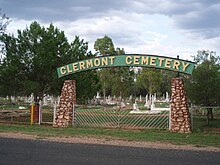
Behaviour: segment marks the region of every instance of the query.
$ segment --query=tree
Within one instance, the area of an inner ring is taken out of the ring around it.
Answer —
[[[106,35],[102,38],[99,38],[95,41],[94,48],[97,52],[97,54],[102,55],[107,55],[111,54],[111,55],[115,53],[115,50],[113,42],[111,38]]]
[[[11,20],[6,15],[1,13],[1,8],[0,11],[0,42],[3,37],[3,33],[4,34],[7,27]],[[3,66],[2,66],[4,55],[3,57],[4,53],[4,45],[1,41],[0,44],[0,80],[2,77],[1,78],[2,70]],[[0,89],[2,89],[2,85],[0,83]]]
[[[165,94],[167,92],[171,92],[171,82],[172,78],[177,77],[179,75],[184,78],[185,77],[184,74],[174,72],[167,70],[163,70],[161,71],[162,75],[162,82],[160,86],[160,89],[159,90],[161,94]]]
[[[17,79],[22,77],[23,68],[20,62],[20,58],[18,54],[17,47],[17,43],[16,38],[12,35],[7,35],[3,34],[1,37],[1,40],[4,44],[4,53],[5,57],[3,61],[2,65],[0,65],[0,92],[1,96],[12,95],[14,95],[15,91],[16,90],[22,87],[22,82]]]
[[[103,92],[104,98],[106,97],[106,94],[113,95],[122,96],[126,96],[131,93],[133,78],[133,73],[134,72],[130,71],[129,67],[115,67],[113,68],[105,68],[98,70],[98,75],[99,73],[101,87]],[[121,55],[125,54],[125,52],[123,48],[116,48],[116,50],[115,51],[114,45],[112,39],[105,35],[103,38],[100,38],[95,41],[94,48],[96,50],[96,54],[105,56],[110,55]]]
[[[116,67],[111,69],[110,72],[112,76],[112,77],[109,81],[111,85],[111,94],[113,95],[120,96],[124,97],[127,96],[132,93],[133,81],[134,73],[131,71],[130,71],[128,67]]]
[[[30,27],[22,31],[18,29],[18,37],[16,38],[7,34],[3,35],[2,41],[5,45],[6,58],[3,65],[3,78],[8,78],[12,79],[17,94],[22,95],[28,95],[33,92],[35,96],[35,101],[37,96],[41,99],[45,93],[50,93],[51,88],[54,84],[58,83],[56,76],[56,68],[62,61],[61,55],[68,52],[68,45],[66,37],[64,36],[64,32],[60,31],[51,24],[47,29],[41,27],[39,23],[33,22]],[[1,82],[7,86],[7,81]],[[8,90],[7,93],[11,94],[11,90]]]
[[[194,103],[198,105],[208,106],[207,107],[207,118],[208,124],[210,119],[212,120],[214,119],[212,110],[213,109],[209,106],[220,105],[220,60],[219,56],[217,56],[215,52],[211,51],[207,51],[203,50],[204,51],[198,51],[198,55],[194,56],[194,61],[198,64],[194,71],[192,75],[192,78],[189,83],[187,88],[190,100]]]
[[[1,13],[1,8],[0,10],[0,35],[2,35],[5,31],[7,27],[11,20],[8,18],[10,17],[8,17],[4,14]]]
[[[97,72],[94,70],[90,70],[88,71],[79,73],[62,78],[63,80],[68,79],[72,79],[76,80],[76,88],[77,102],[81,103],[85,103],[88,99],[93,97],[100,88],[99,79]],[[92,51],[87,52],[88,50],[88,42],[86,42],[82,39],[81,41],[77,35],[74,40],[70,45],[70,49],[69,54],[65,59],[66,63],[67,61],[71,62],[75,62],[83,60],[94,57],[94,55],[90,52]]]
[[[18,30],[18,46],[19,54],[22,60],[21,63],[23,64],[25,72],[23,73],[24,77],[23,84],[23,90],[25,93],[32,92],[36,96],[40,97],[41,100],[44,95],[45,94],[55,93],[59,90],[52,87],[59,86],[59,80],[57,80],[56,71],[56,67],[60,64],[64,63],[65,56],[66,56],[69,50],[69,45],[63,31],[61,31],[57,28],[55,28],[52,24],[47,28],[41,27],[39,23],[33,22],[28,30],[28,27],[23,31]]]
[[[40,26],[40,24],[34,21],[29,27],[22,31],[18,29],[18,36],[17,38],[12,35],[4,34],[1,40],[5,46],[5,53],[6,57],[1,68],[0,82],[1,86],[0,91],[1,95],[6,94],[11,95],[15,92],[20,95],[29,95],[33,92],[36,100],[37,95],[41,100],[45,94],[59,95],[62,85],[62,84],[65,79],[72,78],[80,80],[83,74],[79,75],[74,75],[58,79],[57,74],[56,68],[66,64],[72,62],[85,59],[92,56],[91,52],[87,53],[88,47],[88,43],[83,40],[80,40],[79,37],[75,37],[74,41],[70,44],[68,42],[63,31],[61,31],[57,28],[55,28],[52,24],[47,28]],[[84,76],[83,80],[86,82],[92,80],[92,85],[94,79],[93,72],[89,72],[89,76]],[[78,93],[77,98],[79,98],[83,95],[84,91],[92,87],[90,86],[85,87],[81,87]],[[82,85],[79,80],[78,86]]]
[[[133,82],[134,72],[129,69],[131,68],[127,67],[114,67],[116,68],[111,68],[109,71],[111,76],[112,76],[109,81],[109,85],[111,88],[111,94],[114,95],[124,97],[130,95],[132,92]],[[125,54],[125,53],[124,49],[116,48],[115,54],[117,55],[121,55]]]
[[[143,69],[140,74],[139,74],[137,78],[137,82],[138,86],[142,87],[147,93],[151,94],[155,93],[159,93],[160,92],[159,90],[162,83],[162,74],[160,70],[158,70],[151,68],[143,68]]]
[[[115,54],[114,43],[113,45],[112,39],[106,35],[102,38],[98,38],[95,42],[94,44],[94,48],[96,51],[96,55],[111,55]],[[106,97],[106,91],[110,91],[111,90],[110,79],[112,78],[110,72],[110,68],[102,68],[104,69],[100,69],[98,72],[100,80],[100,86],[101,86],[104,97],[105,99]]]

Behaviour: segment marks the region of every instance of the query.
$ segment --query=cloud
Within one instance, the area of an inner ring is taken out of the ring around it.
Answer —
[[[198,35],[204,38],[214,38],[220,36],[220,29],[219,31],[220,25],[220,21],[218,21],[220,16],[220,4],[215,4],[217,5],[213,5],[196,11],[192,11],[185,14],[177,15],[173,16],[173,18],[177,27],[182,29],[187,30],[191,33],[195,33],[198,37]]]
[[[194,33],[199,36],[206,38],[212,38],[220,35],[220,31],[218,30],[220,26],[220,21],[218,21],[220,14],[220,4],[219,0],[174,0],[135,0],[131,1],[127,0],[107,1],[99,0],[82,0],[78,1],[66,0],[61,1],[53,0],[48,1],[40,0],[34,0],[30,1],[26,0],[2,0],[1,5],[3,9],[10,17],[19,19],[30,20],[38,20],[42,22],[46,22],[69,21],[71,22],[83,19],[88,20],[88,19],[101,18],[108,15],[113,11],[117,11],[122,12],[126,14],[132,13],[141,14],[146,14],[151,15],[158,14],[167,16],[173,19],[174,26],[179,29],[186,30],[190,33]]]
[[[119,10],[125,4],[126,0],[113,1],[93,0],[82,0],[78,1],[66,0],[61,1],[55,0],[46,1],[44,0],[31,0],[33,1],[25,0],[9,0],[11,1],[6,0],[2,0],[1,5],[4,10],[10,17],[23,19],[30,20],[34,19],[36,20],[40,20],[46,22],[50,22],[66,20],[73,21],[84,18],[90,18],[105,15],[105,12],[107,12],[112,9]]]
[[[220,50],[218,46],[220,35],[220,21],[218,21],[220,14],[220,4],[219,0],[145,0],[119,0],[115,1],[93,0],[80,0],[76,1],[68,0],[59,1],[55,0],[48,1],[38,0],[34,0],[30,1],[26,0],[1,0],[0,5],[3,10],[13,21],[8,28],[8,31],[13,32],[18,29],[22,29],[31,24],[29,23],[35,20],[39,21],[41,25],[47,26],[51,22],[56,26],[65,32],[71,42],[76,34],[90,43],[88,48],[93,49],[93,45],[96,39],[107,35],[113,39],[116,47],[123,47],[127,53],[146,53],[170,55],[175,56],[182,53],[185,58],[189,59],[191,54],[195,54],[198,49],[205,49]]]
[[[212,0],[214,1],[206,0],[187,0],[189,1],[183,0],[157,0],[153,1],[145,0],[134,0],[136,1],[132,1],[133,9],[134,11],[138,13],[149,14],[153,15],[154,14],[158,14],[165,15],[173,19],[173,25],[177,28],[183,30],[187,30],[189,34],[190,33],[194,33],[197,37],[210,38],[214,38],[219,36],[220,34],[220,21],[218,21],[220,16],[220,1],[218,0]]]
[[[70,36],[78,35],[86,39],[90,42],[94,42],[98,38],[102,37],[105,35],[107,35],[113,39],[117,39],[114,43],[119,46],[131,45],[136,47],[143,43],[151,45],[153,43],[158,42],[166,37],[166,35],[155,32],[150,29],[151,25],[155,25],[157,23],[152,20],[147,20],[145,16],[141,14],[132,13],[128,14],[124,14],[123,12],[114,11],[118,14],[113,14],[114,12],[108,16],[100,17],[101,18],[84,19],[78,20],[70,23],[68,22],[56,22],[55,25],[59,26],[61,29],[66,28],[65,32]]]

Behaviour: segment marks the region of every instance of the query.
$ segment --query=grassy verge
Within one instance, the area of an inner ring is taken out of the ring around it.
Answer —
[[[82,136],[102,138],[118,139],[132,141],[139,141],[158,142],[162,142],[180,145],[184,145],[189,144],[196,146],[204,147],[208,146],[212,146],[220,148],[220,133],[205,132],[201,132],[197,131],[190,134],[184,134],[172,133],[168,131],[160,130],[128,130],[106,129],[84,128],[54,128],[46,126],[41,126],[35,125],[31,126],[27,125],[0,125],[0,132],[18,132],[26,134],[33,134],[37,135],[41,137],[67,137]]]

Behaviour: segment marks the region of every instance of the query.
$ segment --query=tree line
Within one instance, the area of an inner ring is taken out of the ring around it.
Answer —
[[[17,30],[17,36],[3,32],[8,24],[7,16],[1,15],[0,26],[0,33],[1,51],[2,59],[0,65],[0,96],[26,96],[32,93],[40,100],[47,94],[59,96],[64,80],[68,79],[72,79],[76,80],[77,98],[78,103],[85,103],[89,99],[93,98],[97,91],[101,92],[103,98],[109,95],[114,96],[128,97],[131,95],[136,96],[156,93],[161,97],[165,92],[170,91],[170,86],[171,78],[177,76],[177,73],[169,71],[150,68],[120,67],[97,69],[71,75],[58,79],[57,76],[56,68],[70,63],[99,56],[118,55],[126,54],[123,48],[116,48],[111,38],[106,35],[96,40],[94,45],[95,53],[88,50],[88,43],[76,35],[71,42],[68,42],[64,32],[51,24],[47,27],[42,26],[36,21],[31,23],[30,26],[23,30]],[[195,104],[208,106],[220,104],[220,60],[218,55],[212,51],[203,50],[198,52],[193,58],[197,65],[191,76],[180,74],[185,80],[186,91],[190,101]]]

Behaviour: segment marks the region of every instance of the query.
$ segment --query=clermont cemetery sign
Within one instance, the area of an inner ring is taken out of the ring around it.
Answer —
[[[71,63],[67,65],[57,68],[58,76],[59,78],[67,75],[72,74],[83,71],[100,68],[108,67],[125,66],[130,67],[128,66],[145,67],[152,67],[161,69],[165,69],[169,70],[183,73],[188,74],[192,74],[192,72],[195,66],[195,63],[189,61],[178,59],[167,57],[160,56],[156,55],[151,55],[131,54],[127,54],[125,55],[107,56],[103,56],[95,58],[85,60],[77,62]]]
[[[71,63],[67,65],[57,68],[58,73],[58,77],[61,77],[80,72],[93,69],[103,68],[110,67],[124,66],[131,67],[129,66],[140,67],[150,67],[154,68],[165,69],[173,71],[187,74],[191,74],[195,66],[195,63],[177,58],[173,58],[154,55],[128,54],[124,55],[108,56],[103,56],[95,58],[85,60]],[[183,79],[179,77],[174,77],[176,78],[172,78],[171,97],[170,104],[171,102],[170,115],[170,130],[174,132],[191,133],[191,122],[188,104],[186,95],[184,87]],[[76,91],[75,80],[65,80],[61,93],[60,101],[56,115],[54,126],[57,127],[66,127],[72,123],[74,125],[76,118],[75,110],[76,100]]]

